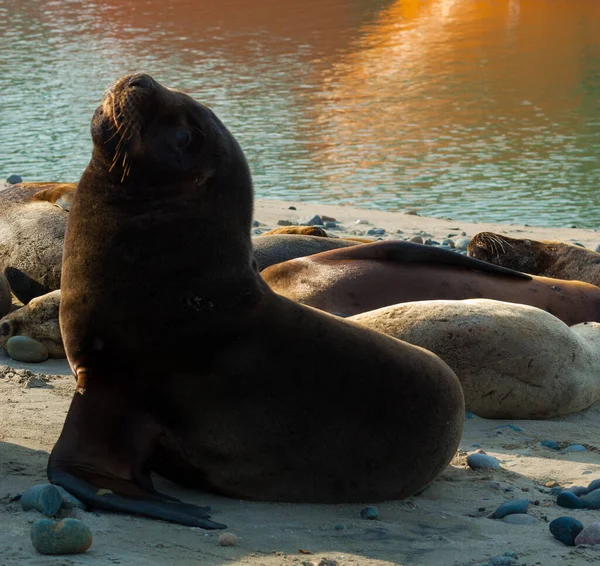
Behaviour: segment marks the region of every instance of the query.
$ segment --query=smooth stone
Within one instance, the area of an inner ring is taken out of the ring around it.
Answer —
[[[411,240],[408,241],[415,243],[423,244],[423,238],[420,236],[415,236],[409,239]]]
[[[333,221],[326,221],[324,225],[325,228],[331,229],[336,228],[338,227],[337,222]]]
[[[515,500],[508,501],[500,505],[495,511],[492,516],[494,518],[501,519],[508,515],[515,514],[524,514],[526,513],[530,503],[530,499],[513,499]]]
[[[576,537],[584,528],[583,524],[578,520],[568,516],[562,516],[550,522],[549,527],[551,534],[559,541],[568,546],[574,546]]]
[[[62,500],[62,507],[66,509],[70,509],[77,508],[84,510],[88,507],[81,501],[63,488],[59,486],[54,486],[59,490]]]
[[[597,489],[600,489],[600,479],[595,479],[597,480],[593,480],[588,486],[588,491],[593,491]]]
[[[77,519],[67,518],[58,522],[48,519],[41,519],[33,523],[31,530],[31,539],[34,547],[39,553],[52,555],[63,554],[77,554],[82,553],[89,549],[92,543],[92,534],[90,530],[84,523]]]
[[[562,507],[566,508],[575,509],[580,509],[585,508],[583,501],[573,493],[567,491],[563,491],[558,495],[557,500],[557,504]]]
[[[580,498],[586,508],[596,510],[600,509],[600,489],[596,489],[590,492],[586,495]]]
[[[554,450],[558,451],[560,449],[558,445],[554,440],[548,440],[542,440],[540,443],[541,446]]]
[[[374,507],[366,507],[362,509],[361,508],[360,515],[361,519],[370,520],[374,520],[378,518],[378,512],[376,508]]]
[[[448,246],[449,247],[454,248],[454,242],[452,239],[446,238],[448,239],[444,239],[441,244],[444,246]]]
[[[357,219],[355,223],[357,224],[364,225],[369,224],[369,221],[365,219]]]
[[[23,180],[21,176],[16,174],[11,174],[6,180],[7,183],[12,184],[17,184],[22,182]]]
[[[600,522],[595,522],[590,525],[586,527],[579,533],[575,539],[575,545],[587,544],[592,545],[600,544]]]
[[[474,470],[479,469],[484,469],[497,470],[501,467],[499,461],[495,458],[486,454],[476,453],[472,453],[467,458],[467,463],[470,468]]]
[[[280,220],[278,220],[277,223],[278,226],[290,226],[294,225],[294,223],[288,220],[284,219]]]
[[[596,254],[597,253],[600,253],[600,244],[598,244],[595,249]]]
[[[49,355],[47,348],[38,341],[26,336],[12,336],[6,343],[5,347],[8,354],[15,360],[28,363],[39,363],[48,359]]]
[[[21,505],[23,510],[26,511],[34,509],[50,517],[56,515],[61,507],[63,502],[61,494],[58,488],[51,484],[41,484],[30,487],[21,497]]]
[[[300,225],[317,226],[321,226],[324,224],[323,221],[319,215],[318,214],[306,218],[299,221]]]
[[[491,559],[488,563],[491,566],[519,566],[519,562],[515,559],[509,556],[499,556]]]
[[[567,491],[579,497],[581,497],[584,495],[588,494],[590,490],[586,487],[580,486],[571,486],[573,487],[566,488],[565,491]]]
[[[539,521],[534,517],[530,515],[522,513],[512,514],[508,515],[501,520],[506,523],[522,525],[528,525],[537,524]]]
[[[345,528],[346,527],[342,524],[336,524],[334,527],[335,530],[344,530]]]
[[[457,238],[454,242],[454,246],[456,249],[463,250],[467,250],[469,244],[471,239],[467,237],[459,237],[461,238]]]
[[[372,228],[368,230],[367,231],[367,235],[376,236],[384,235],[385,233],[385,229],[381,228]]]
[[[553,495],[557,495],[563,492],[564,491],[562,487],[558,486],[556,486],[551,488],[550,493]]]
[[[577,444],[573,444],[568,446],[564,449],[563,453],[586,452],[587,450],[583,445]]]

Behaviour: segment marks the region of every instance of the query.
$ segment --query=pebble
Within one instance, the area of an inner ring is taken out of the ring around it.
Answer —
[[[562,487],[558,486],[553,486],[550,491],[552,495],[557,495],[564,491]]]
[[[355,223],[358,224],[369,224],[369,221],[365,219],[357,219]]]
[[[296,210],[298,209],[294,206],[289,206],[288,209],[291,210]]]
[[[338,227],[337,222],[333,221],[325,221],[325,225],[324,223],[325,228],[331,229],[336,228]]]
[[[578,520],[568,516],[562,516],[550,522],[549,527],[551,534],[558,540],[568,546],[575,546],[575,539],[579,533],[584,529],[583,524]]]
[[[541,446],[554,450],[558,451],[559,447],[557,443],[553,440],[552,440],[546,439],[548,440],[542,440],[540,443]]]
[[[600,489],[596,489],[590,492],[586,495],[580,498],[586,508],[596,510],[600,509]]]
[[[495,458],[486,454],[476,453],[472,453],[467,458],[467,463],[470,468],[474,470],[479,469],[487,469],[496,470],[500,468],[500,462]]]
[[[595,479],[597,480],[593,480],[588,486],[588,491],[593,491],[597,489],[600,489],[600,479]]]
[[[414,236],[408,241],[415,243],[423,244],[423,238],[420,236]]]
[[[563,491],[567,491],[574,494],[579,497],[588,494],[589,490],[587,487],[579,486],[574,486],[567,488]]]
[[[381,228],[372,228],[367,231],[367,235],[373,236],[377,236],[384,235],[385,233],[385,229]]]
[[[12,336],[6,343],[5,349],[12,358],[18,361],[29,363],[37,363],[42,362],[48,359],[49,355],[47,348],[38,341],[26,336]]]
[[[374,520],[378,518],[378,512],[376,508],[374,507],[366,507],[362,509],[361,508],[360,515],[361,519],[370,520]]]
[[[34,509],[50,517],[57,514],[63,502],[61,494],[58,488],[51,484],[41,484],[30,487],[21,497],[21,505],[23,510],[26,511]]]
[[[446,238],[448,239],[444,239],[441,244],[443,246],[447,246],[453,248],[454,248],[454,242],[452,239]]]
[[[288,220],[284,219],[280,220],[278,220],[277,223],[278,226],[290,226],[294,225],[294,223]]]
[[[575,539],[575,545],[587,544],[592,545],[600,544],[600,522],[595,522],[584,528]]]
[[[81,501],[63,488],[59,486],[53,486],[58,489],[62,499],[62,508],[69,509],[78,508],[83,510],[87,510],[87,506]]]
[[[600,253],[600,244],[598,244],[595,249],[596,254],[597,253]]]
[[[583,445],[577,444],[573,444],[568,446],[564,449],[563,453],[584,452],[588,451],[587,450]]]
[[[462,250],[466,250],[470,242],[470,238],[466,237],[459,237],[461,238],[457,238],[454,242],[454,247],[457,249]]]
[[[553,480],[549,481],[547,481],[544,485],[549,488],[558,487],[559,485],[557,481]]]
[[[492,515],[492,517],[497,519],[501,519],[508,515],[515,514],[522,514],[526,513],[530,503],[529,499],[513,499],[515,500],[508,501],[500,505],[495,511]]]
[[[89,549],[92,543],[92,534],[90,530],[84,523],[77,519],[69,518],[57,522],[49,519],[40,519],[33,523],[31,530],[31,540],[34,547],[39,553],[52,555],[63,554],[77,554],[82,553]]]
[[[311,217],[307,217],[299,221],[300,225],[317,226],[321,226],[325,224],[319,215],[314,215]]]
[[[343,530],[345,529],[345,525],[341,524],[336,524],[334,527],[335,530]]]
[[[558,495],[557,500],[557,504],[562,507],[573,509],[581,509],[585,507],[585,506],[581,499],[574,494],[567,491],[563,491]]]
[[[23,180],[21,176],[16,174],[11,174],[6,180],[7,183],[12,184],[17,184],[22,182]]]
[[[522,525],[530,525],[538,523],[538,519],[530,515],[521,513],[512,514],[508,515],[501,520],[506,523]]]
[[[489,566],[519,566],[518,558],[517,560],[511,556],[499,556],[493,558],[488,562]]]
[[[231,533],[224,533],[219,536],[218,540],[218,544],[221,546],[235,546],[237,542],[237,537],[235,534]]]

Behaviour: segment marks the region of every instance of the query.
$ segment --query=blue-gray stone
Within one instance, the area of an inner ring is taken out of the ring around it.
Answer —
[[[78,508],[83,510],[87,510],[87,506],[81,501],[63,488],[59,486],[55,486],[59,490],[62,500],[62,508],[69,509]]]
[[[557,495],[563,492],[564,490],[563,488],[559,486],[556,486],[551,488],[550,493],[554,495]]]
[[[374,507],[366,507],[360,510],[360,517],[363,519],[370,520],[374,520],[378,518],[378,512],[376,508]]]
[[[586,508],[591,509],[600,509],[600,489],[596,489],[590,492],[586,495],[580,498]]]
[[[48,519],[40,519],[33,523],[31,530],[31,540],[34,547],[39,553],[48,555],[69,554],[77,554],[85,552],[92,545],[92,534],[89,528],[79,519],[68,518],[58,522]]]
[[[580,497],[587,494],[590,490],[586,487],[580,486],[571,486],[573,487],[566,488],[565,491],[572,493],[577,496]]]
[[[12,184],[17,184],[22,182],[23,180],[21,176],[16,174],[11,174],[6,180],[7,183]]]
[[[295,224],[291,221],[286,219],[282,219],[277,221],[277,225],[280,226],[291,226]]]
[[[346,527],[342,524],[336,524],[334,527],[335,530],[344,530],[345,528]]]
[[[381,228],[372,228],[367,231],[367,235],[376,236],[384,235],[385,233],[385,229]]]
[[[600,244],[598,244],[595,249],[596,254],[597,253],[600,253]]]
[[[26,511],[34,509],[50,517],[56,515],[60,508],[63,501],[60,492],[57,487],[51,484],[43,484],[33,486],[24,493],[21,498],[21,505],[23,510]]]
[[[472,412],[467,410],[466,412],[465,410],[465,420],[469,420],[473,418],[473,414]]]
[[[497,427],[497,430],[504,429],[509,429],[515,432],[524,432],[524,430],[516,425],[512,424],[507,424]]]
[[[467,463],[470,468],[474,470],[479,469],[484,469],[497,470],[501,467],[499,461],[495,458],[486,454],[478,453],[472,453],[467,458]]]
[[[519,562],[515,559],[509,556],[499,556],[491,559],[488,563],[491,566],[519,566]]]
[[[559,541],[568,546],[574,546],[576,536],[583,530],[584,526],[580,521],[568,516],[562,516],[550,522],[549,527],[551,534]]]
[[[519,513],[515,514],[511,514],[506,516],[501,521],[512,524],[524,525],[528,525],[537,524],[538,520],[534,517],[530,515],[523,513]]]
[[[500,505],[495,511],[492,515],[493,518],[501,519],[508,515],[515,514],[522,514],[526,513],[530,503],[530,500],[526,499],[513,499],[515,500],[508,501]]]
[[[563,453],[584,452],[588,451],[587,450],[583,445],[577,444],[573,444],[568,446],[564,449]]]
[[[595,479],[597,480],[593,480],[588,486],[588,492],[593,491],[597,489],[600,489],[600,479]]]
[[[559,446],[558,445],[554,440],[551,440],[547,439],[549,440],[543,440],[540,442],[541,446],[554,450],[559,450]]]
[[[5,348],[10,357],[18,361],[29,363],[39,363],[48,359],[49,355],[47,348],[41,343],[36,340],[26,336],[12,336],[6,343]]]
[[[314,215],[314,216],[303,219],[300,222],[301,225],[316,226],[321,226],[324,224],[322,219],[321,219],[320,215]]]
[[[574,494],[567,491],[563,491],[558,495],[557,500],[557,504],[562,507],[573,509],[580,509],[585,508],[585,506],[581,499]]]
[[[466,237],[460,237],[462,238],[457,238],[454,243],[455,247],[455,249],[466,251],[468,246],[470,242],[470,238]]]
[[[338,226],[337,222],[333,221],[326,221],[324,225],[325,228],[332,229],[337,228]]]

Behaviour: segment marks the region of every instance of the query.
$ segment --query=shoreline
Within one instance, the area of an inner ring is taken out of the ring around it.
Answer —
[[[254,208],[254,219],[270,229],[277,227],[278,221],[283,220],[296,224],[317,214],[335,218],[340,227],[332,229],[326,228],[330,233],[337,236],[352,235],[367,236],[366,232],[373,228],[382,228],[386,233],[378,237],[407,239],[415,235],[421,235],[441,241],[449,237],[460,236],[463,231],[469,238],[480,232],[489,231],[516,237],[526,237],[537,240],[556,240],[572,243],[579,243],[594,251],[600,244],[600,230],[581,228],[564,228],[489,222],[470,222],[451,219],[422,216],[405,212],[385,211],[358,208],[353,206],[307,203],[296,201],[286,201],[271,199],[255,199]],[[357,219],[365,220],[367,224],[356,224]]]

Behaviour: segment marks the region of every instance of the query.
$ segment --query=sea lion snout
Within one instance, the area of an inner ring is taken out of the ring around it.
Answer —
[[[0,336],[4,338],[7,338],[13,335],[13,328],[10,322],[8,321],[4,321],[0,326]]]

